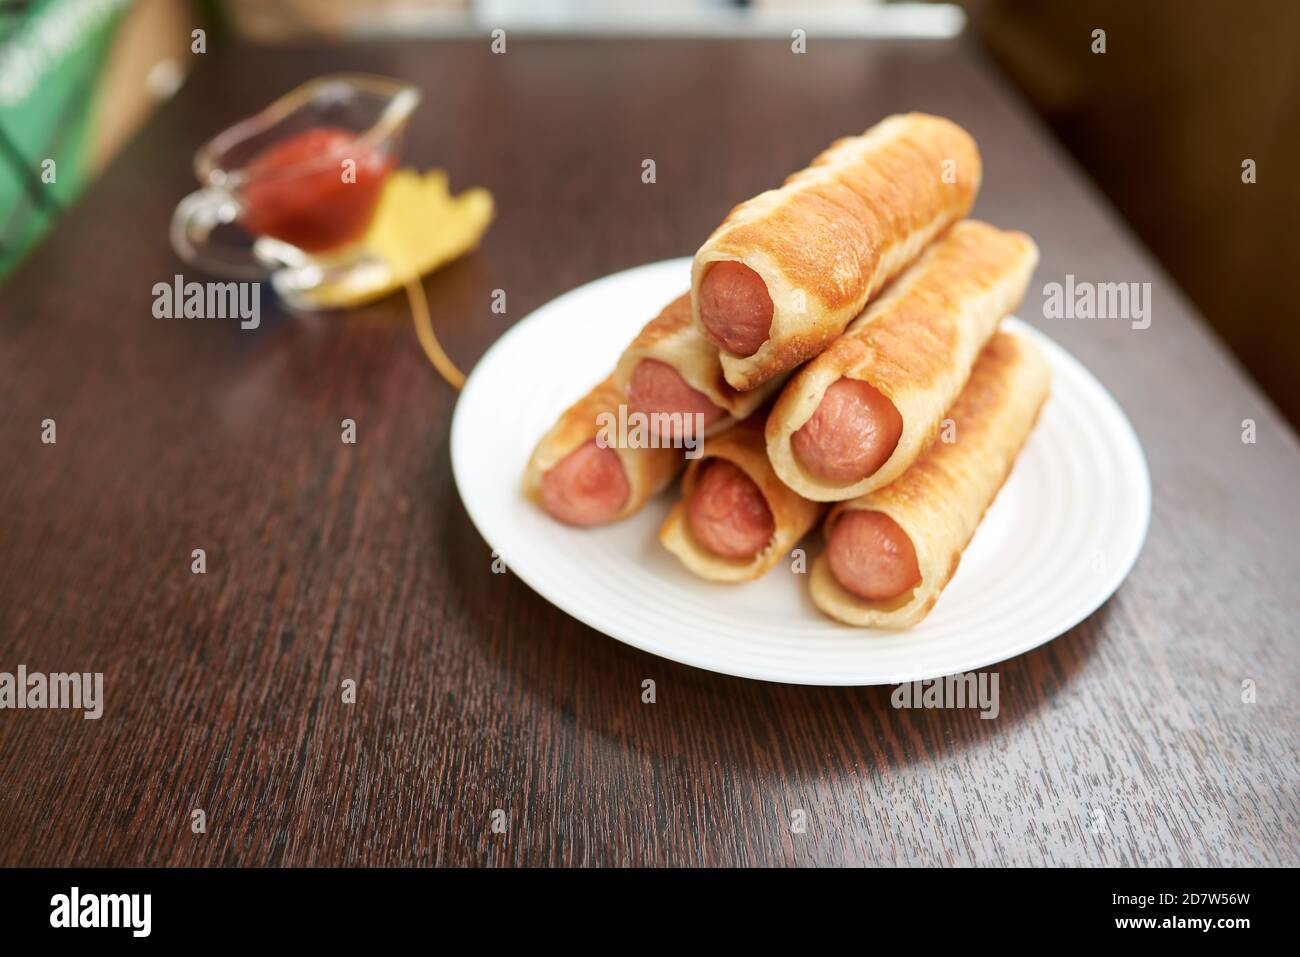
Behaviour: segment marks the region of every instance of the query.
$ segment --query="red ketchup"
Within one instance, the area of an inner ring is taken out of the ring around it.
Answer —
[[[370,224],[384,181],[395,165],[394,159],[373,145],[360,145],[358,135],[341,128],[320,125],[288,137],[257,154],[246,167],[248,179],[244,192],[244,212],[240,222],[253,235],[273,237],[308,252],[317,253],[340,248],[358,240]],[[345,159],[355,161],[355,177],[345,163]]]

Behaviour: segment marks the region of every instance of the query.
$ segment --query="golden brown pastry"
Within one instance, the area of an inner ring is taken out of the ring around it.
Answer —
[[[962,390],[979,353],[1004,317],[1020,304],[1039,255],[1030,237],[968,219],[956,225],[935,243],[823,353],[799,370],[784,388],[766,424],[768,454],[780,479],[804,496],[817,501],[841,501],[868,493],[895,480],[931,445],[942,426],[947,410]]]
[[[888,118],[860,135],[839,140],[781,186],[737,205],[697,252],[692,269],[692,314],[704,335],[721,347],[721,363],[728,384],[741,391],[753,389],[820,353],[861,311],[871,297],[912,262],[936,236],[966,215],[973,205],[981,177],[980,155],[972,138],[956,124],[938,117],[915,113]]]
[[[750,581],[761,576],[781,561],[816,522],[824,507],[800,497],[778,481],[766,456],[762,432],[766,409],[762,409],[733,429],[705,442],[704,456],[689,463],[682,484],[682,499],[675,505],[660,529],[660,541],[693,573],[708,580],[732,583]]]
[[[624,448],[600,435],[607,416],[618,417],[619,406],[627,401],[610,376],[562,413],[556,424],[542,437],[529,460],[524,479],[525,492],[554,517],[567,524],[588,527],[620,520],[637,512],[676,475],[684,459],[680,448]]]
[[[871,493],[833,506],[823,527],[828,547],[814,563],[810,579],[811,598],[817,607],[839,621],[864,628],[907,628],[925,618],[957,569],[962,554],[1009,473],[1034,424],[1051,386],[1048,365],[1038,349],[1026,337],[1000,332],[994,335],[980,356],[969,381],[949,413],[954,425],[953,441],[937,440],[896,481]]]

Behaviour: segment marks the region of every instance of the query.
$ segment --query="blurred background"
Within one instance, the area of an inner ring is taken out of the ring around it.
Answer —
[[[606,34],[787,36],[796,26],[818,36],[964,37],[996,63],[1179,284],[1294,426],[1300,424],[1300,292],[1290,271],[1300,265],[1300,189],[1287,162],[1300,154],[1300,3],[1295,0],[1177,0],[1054,2],[975,0],[946,4],[834,0],[824,2],[665,0],[659,3],[565,0],[0,0],[0,304],[3,282],[158,106],[184,84],[195,28],[256,44],[346,43],[392,37],[485,36],[496,27],[518,34],[597,35]],[[1242,163],[1254,159],[1258,180],[1289,183],[1287,189],[1254,190],[1242,183]],[[1106,31],[1105,56],[1094,54],[1090,38],[1098,28]]]

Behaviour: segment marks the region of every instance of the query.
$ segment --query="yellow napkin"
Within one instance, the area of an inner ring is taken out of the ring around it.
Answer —
[[[408,280],[432,271],[475,248],[486,231],[494,215],[494,199],[485,188],[470,188],[452,197],[446,172],[437,168],[422,174],[409,168],[393,172],[385,184],[372,222],[362,241],[368,252],[387,263],[387,268],[360,270],[350,281],[321,285],[308,294],[319,308],[349,308],[375,300],[403,286]]]

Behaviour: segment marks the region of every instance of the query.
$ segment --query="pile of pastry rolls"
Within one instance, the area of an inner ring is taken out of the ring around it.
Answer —
[[[679,498],[659,531],[660,541],[694,574],[715,582],[748,582],[772,570],[819,521],[826,544],[807,577],[815,606],[839,621],[862,627],[908,628],[928,615],[1024,444],[1050,389],[1047,363],[1030,340],[999,330],[1000,321],[1019,306],[1037,262],[1037,250],[1030,237],[966,218],[982,178],[978,149],[969,134],[947,119],[910,113],[888,118],[863,134],[839,140],[781,186],[737,205],[694,255],[690,288],[647,324],[620,357],[611,375],[566,411],[538,444],[526,469],[525,490],[555,519],[574,526],[597,526],[633,515],[685,469]],[[622,411],[659,422],[671,442],[613,442],[602,428]]]

